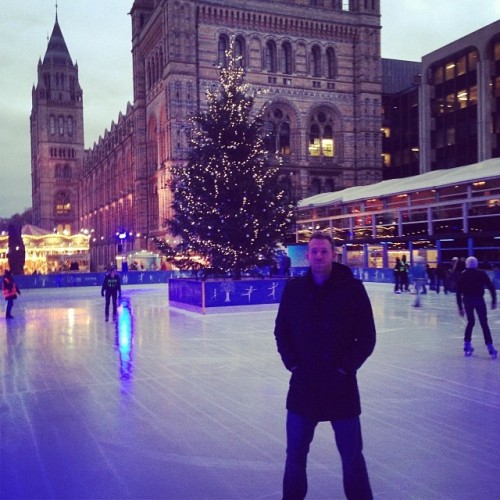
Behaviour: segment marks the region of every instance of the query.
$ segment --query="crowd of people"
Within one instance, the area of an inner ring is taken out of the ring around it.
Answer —
[[[474,351],[471,340],[476,314],[479,320],[482,330],[485,344],[492,359],[496,359],[498,353],[494,347],[490,328],[488,323],[487,308],[484,296],[487,289],[491,296],[491,310],[496,309],[497,305],[496,289],[487,273],[481,269],[477,258],[473,256],[466,258],[453,257],[450,267],[441,262],[434,268],[425,263],[424,257],[417,256],[412,267],[407,263],[405,254],[401,258],[397,257],[394,268],[394,293],[399,294],[410,291],[410,279],[413,283],[416,297],[413,306],[419,308],[422,304],[420,296],[427,293],[427,287],[439,294],[442,285],[445,294],[455,293],[459,316],[466,317],[467,321],[464,336],[464,353],[466,357],[470,357]]]

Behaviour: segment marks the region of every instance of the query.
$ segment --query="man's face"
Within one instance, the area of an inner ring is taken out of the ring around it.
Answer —
[[[334,257],[334,251],[329,241],[321,239],[312,239],[308,245],[307,258],[310,264],[313,273],[329,274],[332,268],[332,264]]]

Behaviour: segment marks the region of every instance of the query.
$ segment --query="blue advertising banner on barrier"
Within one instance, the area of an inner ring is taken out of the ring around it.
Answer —
[[[205,307],[221,307],[250,305],[269,304],[279,303],[285,285],[287,280],[282,278],[270,279],[265,279],[249,280],[207,281],[205,284]]]
[[[278,304],[287,280],[283,278],[269,279],[217,280],[200,281],[196,280],[170,278],[169,283],[169,300],[171,305],[200,312],[206,312],[210,309],[226,308],[270,304]]]
[[[15,276],[16,282],[21,289],[38,288],[78,287],[87,286],[102,286],[105,274],[106,273],[66,273],[42,275],[41,274],[33,275],[19,275]],[[164,271],[133,271],[135,272],[122,273],[118,272],[123,285],[140,284],[167,283],[172,272]]]

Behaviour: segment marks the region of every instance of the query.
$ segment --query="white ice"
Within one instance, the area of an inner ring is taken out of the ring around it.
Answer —
[[[280,499],[285,447],[285,398],[289,379],[276,351],[273,334],[276,309],[201,316],[168,307],[166,285],[125,287],[124,294],[130,301],[133,314],[129,324],[124,315],[118,324],[104,322],[104,304],[98,288],[25,290],[13,308],[14,320],[6,321],[1,310],[0,328],[0,499]],[[489,359],[478,323],[473,332],[474,355],[469,359],[462,356],[464,320],[458,316],[454,295],[426,294],[421,308],[412,308],[413,295],[393,295],[391,285],[366,283],[376,316],[378,339],[375,352],[358,373],[363,407],[362,422],[366,459],[375,499],[500,499],[500,360]],[[340,463],[329,424],[319,425],[309,456],[309,499],[343,499]],[[500,345],[500,310],[487,311],[497,349]]]

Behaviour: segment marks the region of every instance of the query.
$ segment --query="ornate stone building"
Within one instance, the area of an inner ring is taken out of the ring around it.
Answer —
[[[81,165],[84,153],[83,102],[78,76],[78,66],[73,64],[62,34],[56,15],[55,23],[44,58],[38,62],[38,80],[32,91],[32,110],[30,120],[33,223],[48,230],[71,234],[79,229],[78,216],[78,191],[80,184]]]
[[[256,108],[263,110],[270,144],[283,158],[281,180],[291,199],[298,200],[313,194],[381,181],[381,133],[380,0],[195,0],[135,0],[131,9],[134,101],[92,148],[85,152],[79,183],[77,227],[92,229],[91,260],[95,267],[114,262],[117,254],[147,248],[151,236],[168,238],[166,222],[172,215],[169,182],[172,165],[185,162],[187,156],[189,116],[205,107],[205,90],[217,84],[219,66],[225,64],[225,54],[231,44],[245,67],[247,83],[266,91],[257,99]]]

